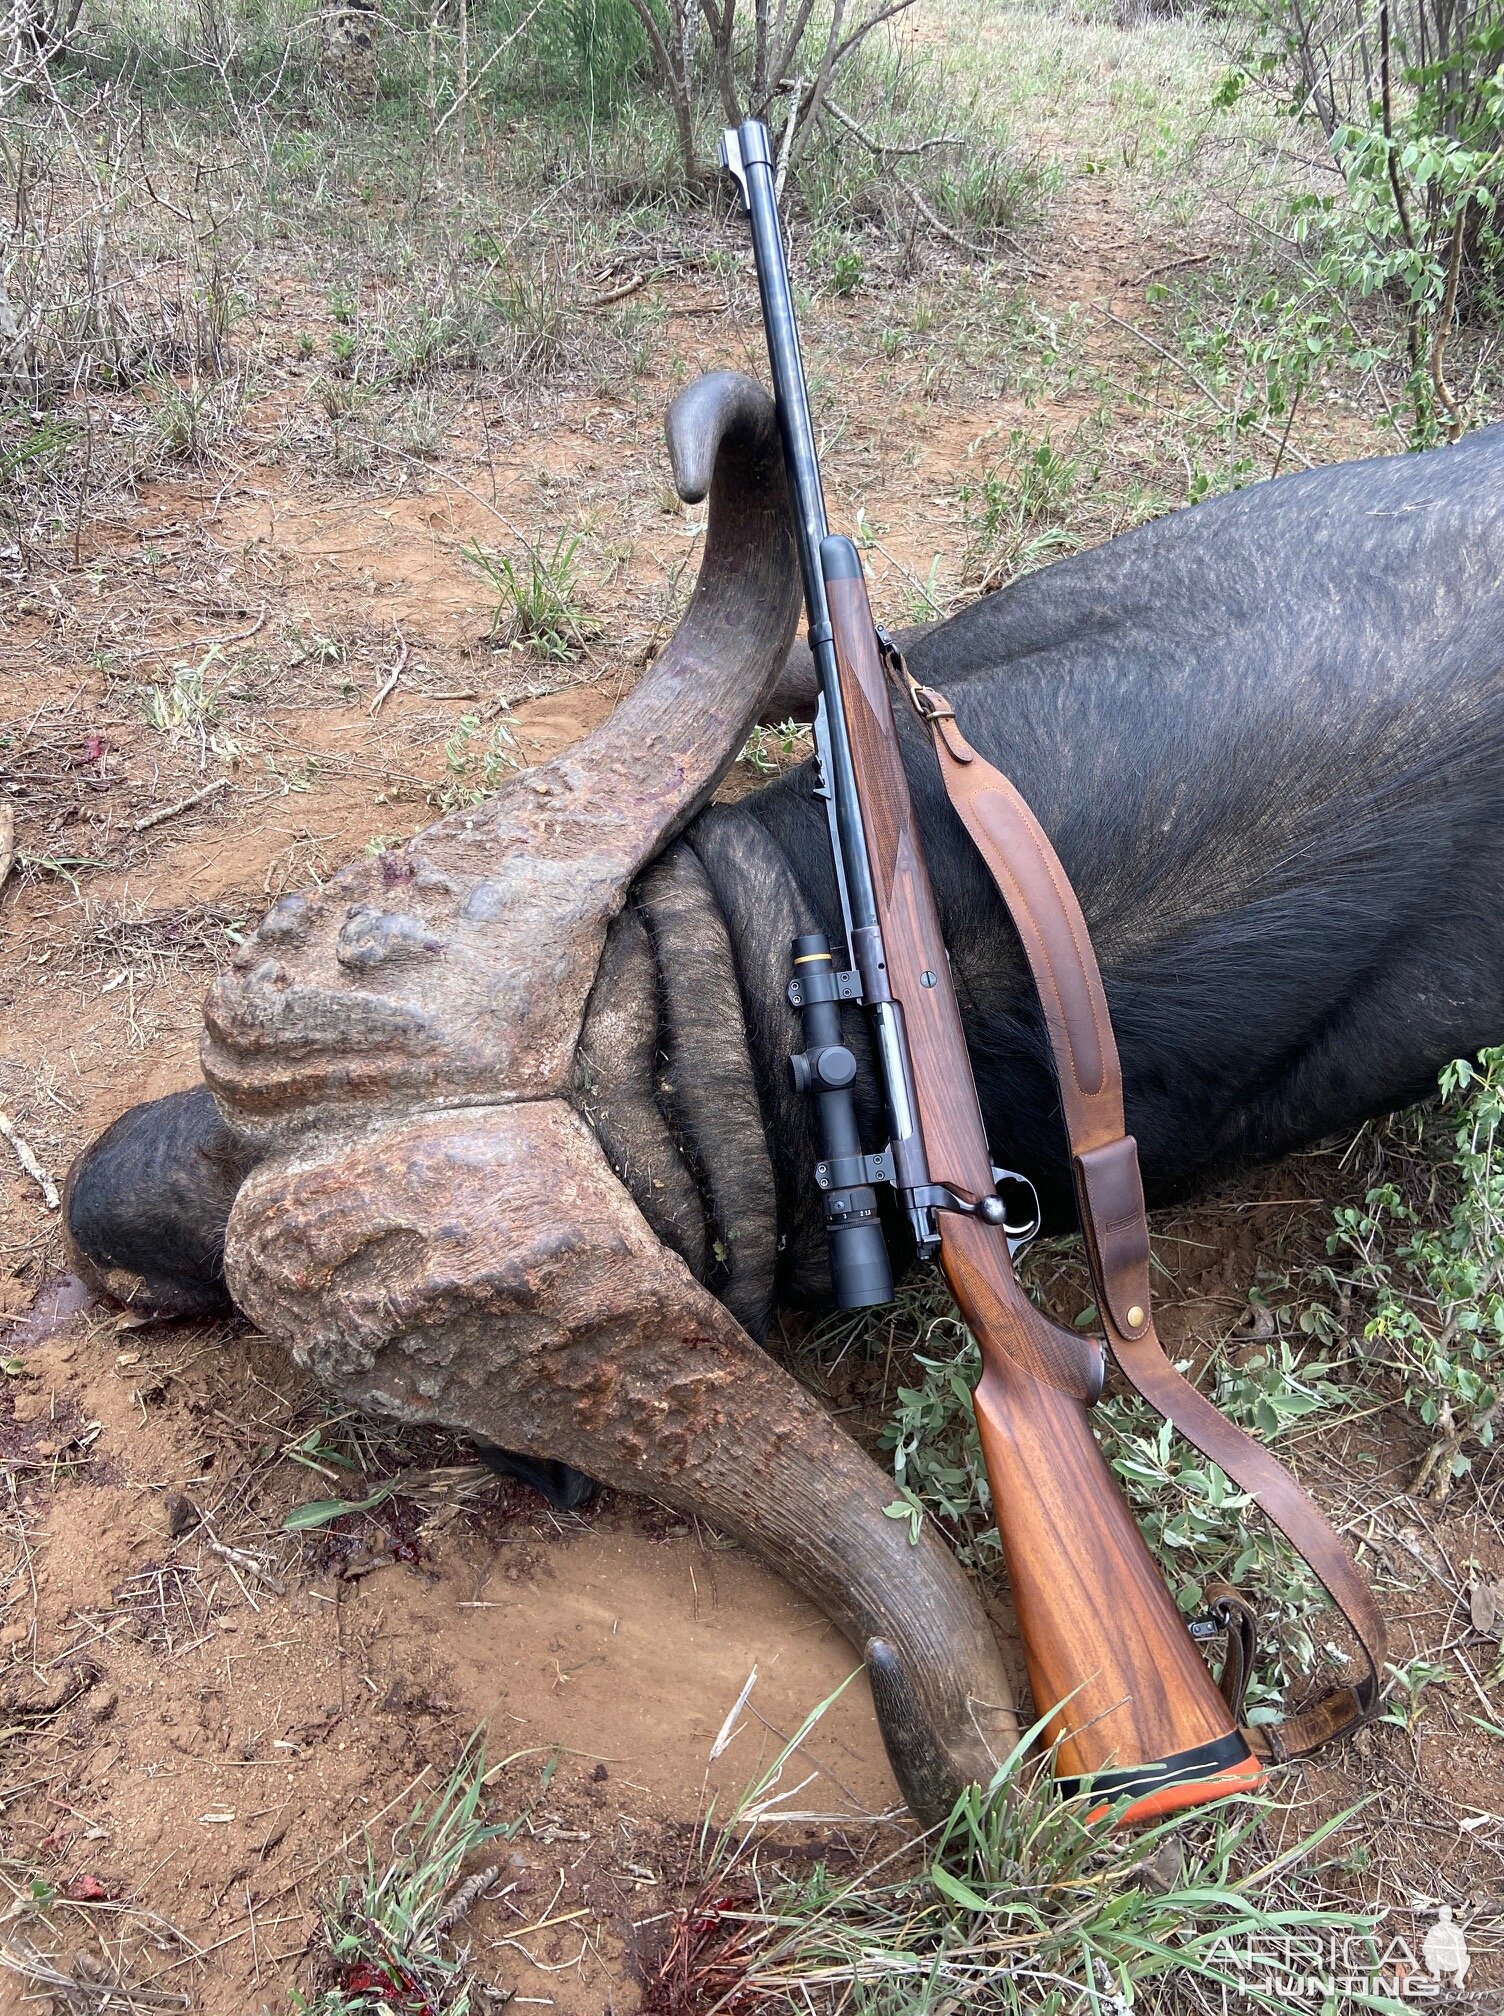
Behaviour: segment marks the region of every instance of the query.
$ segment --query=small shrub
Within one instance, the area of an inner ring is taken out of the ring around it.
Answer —
[[[141,388],[150,401],[150,426],[167,458],[201,465],[218,457],[220,449],[231,439],[245,405],[245,387],[235,378],[203,378],[194,370],[183,383],[161,374],[144,380]]]
[[[1064,455],[1047,434],[1033,446],[1019,429],[1010,434],[1011,465],[994,467],[978,483],[964,482],[959,491],[966,542],[962,565],[963,577],[986,593],[1044,561],[1052,552],[1074,549],[1080,541],[1061,523],[1074,492],[1080,469],[1080,457]]]
[[[986,144],[959,150],[957,156],[930,185],[930,200],[944,220],[969,236],[997,230],[1016,230],[1031,218],[1038,206],[1038,182],[1034,171],[1019,164],[1006,149]]]
[[[810,755],[811,731],[806,725],[790,719],[776,725],[760,724],[754,727],[738,758],[760,776],[774,776]]]
[[[561,663],[573,660],[593,627],[585,616],[580,600],[578,577],[579,537],[561,532],[548,552],[539,544],[526,541],[520,561],[473,545],[464,551],[498,596],[489,634],[492,642],[524,645],[538,655]]]
[[[551,263],[509,257],[492,291],[491,310],[499,325],[492,344],[502,366],[515,376],[533,379],[563,366],[569,355],[570,306],[560,272]]]
[[[1324,1284],[1338,1292],[1337,1308],[1319,1304],[1305,1317],[1308,1329],[1339,1331],[1354,1300],[1366,1313],[1362,1333],[1369,1351],[1397,1375],[1406,1405],[1438,1435],[1416,1483],[1440,1493],[1472,1467],[1471,1447],[1492,1447],[1504,1381],[1504,1048],[1452,1063],[1441,1074],[1442,1108],[1420,1125],[1417,1152],[1408,1167],[1369,1189],[1361,1206],[1343,1205],[1335,1211]]]
[[[1320,123],[1344,185],[1340,193],[1304,191],[1288,204],[1287,229],[1304,257],[1294,266],[1296,309],[1320,316],[1336,299],[1387,302],[1400,335],[1412,440],[1418,445],[1462,432],[1464,410],[1446,369],[1447,344],[1460,320],[1496,320],[1504,293],[1504,236],[1498,213],[1504,190],[1504,16],[1492,0],[1414,0],[1355,14],[1342,0],[1269,0],[1262,16],[1265,38],[1259,53],[1215,94],[1218,106],[1235,103],[1243,77],[1271,70],[1285,83],[1296,108]],[[1304,328],[1299,337],[1320,356],[1364,342],[1346,317],[1321,329]]]
[[[166,681],[148,684],[139,689],[142,712],[147,724],[171,739],[204,738],[219,714],[222,679],[210,681],[209,673],[222,657],[219,645],[211,646],[203,659],[194,664],[177,663]],[[218,753],[221,744],[217,738],[213,743]]]
[[[841,298],[848,298],[856,293],[863,283],[865,272],[864,262],[860,253],[854,250],[848,250],[837,254],[832,262],[831,273],[832,291]]]
[[[514,734],[504,721],[496,721],[487,732],[479,714],[467,713],[459,717],[445,745],[445,776],[437,791],[431,794],[432,802],[445,812],[480,804],[523,764]]]
[[[430,389],[420,389],[403,402],[395,417],[392,436],[401,450],[421,459],[436,455],[446,437],[447,421],[444,405],[438,393]]]

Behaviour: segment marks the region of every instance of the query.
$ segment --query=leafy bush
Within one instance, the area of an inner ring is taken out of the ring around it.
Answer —
[[[1340,193],[1305,192],[1289,206],[1290,235],[1308,254],[1303,294],[1386,299],[1396,310],[1404,344],[1407,399],[1416,443],[1462,432],[1464,404],[1446,375],[1446,348],[1458,319],[1496,317],[1504,284],[1504,242],[1497,209],[1504,186],[1504,11],[1497,0],[1409,0],[1356,13],[1346,0],[1267,0],[1261,58],[1252,67],[1281,77],[1297,112],[1319,120],[1344,183]],[[1345,325],[1329,316],[1330,300],[1297,299],[1290,304],[1296,320],[1310,310],[1297,335],[1306,362],[1345,342]],[[1236,97],[1243,78],[1234,75],[1219,94],[1224,105]]]
[[[1251,1721],[1271,1719],[1288,1677],[1310,1671],[1317,1656],[1309,1622],[1326,1600],[1294,1551],[1225,1474],[1134,1396],[1108,1396],[1091,1416],[1106,1457],[1182,1610],[1198,1610],[1205,1581],[1218,1575],[1239,1585],[1262,1612],[1261,1661],[1249,1693]],[[947,1355],[916,1354],[922,1377],[915,1387],[902,1388],[881,1442],[891,1451],[900,1495],[888,1512],[917,1524],[926,1514],[936,1519],[967,1566],[989,1568],[1001,1557],[972,1401],[980,1370],[980,1352],[955,1310],[932,1288],[922,1331],[925,1346],[938,1345]],[[1324,1360],[1297,1361],[1288,1345],[1272,1340],[1245,1354],[1242,1365],[1217,1363],[1200,1382],[1224,1414],[1266,1441],[1322,1410],[1349,1405]]]
[[[1339,1295],[1336,1311],[1321,1304],[1305,1318],[1308,1328],[1336,1331],[1354,1301],[1367,1311],[1362,1332],[1369,1349],[1398,1375],[1406,1403],[1426,1425],[1440,1431],[1417,1480],[1442,1492],[1472,1465],[1468,1445],[1492,1446],[1504,1379],[1504,1117],[1504,1049],[1489,1049],[1474,1063],[1459,1059],[1441,1073],[1442,1115],[1420,1130],[1418,1153],[1408,1169],[1369,1189],[1362,1206],[1345,1205],[1336,1210],[1325,1280]]]

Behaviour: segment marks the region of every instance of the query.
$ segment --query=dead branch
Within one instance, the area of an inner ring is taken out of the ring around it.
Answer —
[[[789,113],[780,142],[775,170],[775,199],[781,202],[799,121],[800,107],[803,101],[803,80],[795,79],[789,87],[792,96]]]
[[[209,1551],[231,1566],[250,1574],[275,1596],[286,1596],[286,1584],[270,1571],[253,1555],[244,1550],[232,1547],[214,1536],[205,1519],[204,1524],[207,1530],[206,1541]]]
[[[1140,340],[1179,371],[1224,418],[1236,421],[1238,417],[1215,394],[1185,361],[1133,322],[1116,314],[1105,302],[1097,302],[1095,307],[1112,322]],[[1281,445],[1280,438],[1264,421],[1252,420],[1250,424],[1279,449]],[[1308,470],[1314,466],[1306,455],[1291,445],[1284,451]]]
[[[879,26],[916,4],[916,0],[887,0],[887,4],[881,6],[835,47],[830,67],[832,71]],[[832,41],[836,32],[833,28]]]
[[[56,1186],[31,1147],[17,1131],[8,1114],[0,1111],[0,1135],[10,1144],[23,1171],[40,1189],[46,1209],[57,1212],[60,1201]]]
[[[899,184],[918,212],[938,234],[972,256],[990,260],[998,258],[998,247],[986,245],[966,238],[943,220],[915,186],[904,177],[898,176]],[[1001,246],[1023,262],[1029,271],[1038,272],[1038,268],[1018,244],[1004,233],[998,232]]]
[[[137,833],[142,833],[176,816],[202,802],[228,789],[231,782],[226,776],[211,781],[178,801],[143,816],[134,822],[132,830]]]
[[[87,1953],[76,1955],[70,1973],[63,1973],[16,1932],[11,1934],[9,1944],[0,1945],[0,1965],[35,1985],[53,1990],[53,2000],[66,2008],[129,2016],[129,2011],[188,2010],[191,2006],[189,1996],[128,1982]]]
[[[915,143],[886,143],[869,134],[828,95],[822,108],[834,118],[877,158],[912,158],[937,147],[962,145],[962,137],[957,135],[937,135]]]
[[[636,274],[626,282],[581,302],[580,307],[586,311],[597,311],[629,297],[642,289],[652,275],[644,271]]]
[[[1436,396],[1448,415],[1447,440],[1455,442],[1463,432],[1463,418],[1459,404],[1444,375],[1444,356],[1455,314],[1469,203],[1464,202],[1455,222],[1450,249],[1444,298],[1436,326],[1430,357],[1430,375]]]
[[[1209,263],[1215,255],[1211,251],[1195,254],[1185,255],[1151,267],[1126,284],[1132,286],[1143,285],[1160,276]]]
[[[408,643],[399,628],[397,632],[399,647],[398,655],[385,680],[370,704],[368,711],[372,718],[377,714],[388,696],[393,691],[401,677],[409,655]]]

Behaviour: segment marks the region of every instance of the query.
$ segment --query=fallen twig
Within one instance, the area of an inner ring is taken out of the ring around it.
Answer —
[[[399,646],[398,656],[387,677],[370,704],[367,712],[373,717],[378,713],[385,700],[394,689],[401,677],[409,656],[409,646],[400,629],[396,632]]]
[[[226,1563],[239,1581],[239,1571],[247,1572],[278,1597],[286,1595],[286,1585],[251,1552],[228,1544],[220,1539],[208,1514],[192,1498],[178,1497],[171,1501],[171,1532],[176,1541],[199,1531],[210,1552]],[[252,1607],[256,1607],[242,1583],[242,1590]]]
[[[1239,421],[1232,409],[1225,405],[1184,360],[1132,321],[1116,314],[1105,302],[1097,302],[1096,307],[1113,323],[1136,337],[1181,372],[1196,389],[1227,419]],[[1263,421],[1250,419],[1250,425],[1307,469],[1314,466],[1302,450],[1281,443],[1281,437]]]
[[[1211,251],[1177,257],[1148,269],[1125,284],[1136,287],[1163,275],[1209,263],[1215,255]]]
[[[267,603],[263,600],[256,617],[248,627],[221,638],[199,637],[169,644],[158,651],[149,651],[143,655],[150,657],[164,657],[171,649],[176,651],[221,648],[229,644],[245,641],[258,634],[264,625],[267,613]]]
[[[937,135],[915,143],[886,143],[867,133],[857,122],[832,100],[827,97],[821,109],[832,116],[875,156],[893,158],[918,156],[935,147],[961,145],[961,137],[956,135]]]
[[[143,816],[135,821],[132,830],[137,833],[142,833],[172,818],[229,788],[230,780],[224,776],[211,781],[178,801]]]
[[[8,802],[0,805],[0,890],[4,887],[14,862],[14,809]]]
[[[238,1568],[255,1577],[274,1595],[281,1597],[286,1595],[286,1584],[267,1569],[250,1553],[228,1545],[213,1535],[212,1530],[207,1534],[206,1543],[210,1552],[222,1559],[233,1568]]]
[[[974,257],[997,259],[1000,246],[984,244],[967,238],[944,221],[915,186],[902,176],[897,176],[899,185],[912,201],[920,214],[939,235]],[[1027,271],[1036,273],[1040,270],[1017,243],[1000,230],[998,236],[1001,246],[1022,262]]]
[[[489,1864],[459,1884],[439,1914],[434,1927],[436,1933],[448,1932],[465,1917],[500,1872],[497,1864]]]
[[[596,311],[614,304],[634,294],[644,287],[651,276],[647,271],[641,271],[627,281],[579,303],[584,311]]]
[[[0,1111],[0,1133],[10,1144],[22,1169],[37,1185],[41,1191],[46,1208],[52,1211],[59,1210],[59,1196],[55,1183],[43,1167],[32,1148],[16,1130],[9,1116]]]

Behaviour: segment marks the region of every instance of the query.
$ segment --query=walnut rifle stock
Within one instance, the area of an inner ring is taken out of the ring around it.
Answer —
[[[1066,1779],[1089,1775],[1102,1792],[1132,1794],[1126,1817],[1136,1819],[1250,1788],[1260,1774],[1106,1465],[1086,1414],[1103,1381],[1102,1347],[1040,1314],[1017,1282],[1004,1229],[978,1212],[936,1209],[941,1270],[981,1350],[983,1370],[973,1401],[1034,1699],[1055,1744],[1056,1769]],[[930,1187],[970,1203],[994,1195],[995,1177],[951,975],[899,751],[892,708],[858,556],[848,540],[827,539],[821,552],[838,681],[862,806],[888,989],[905,1038]]]

